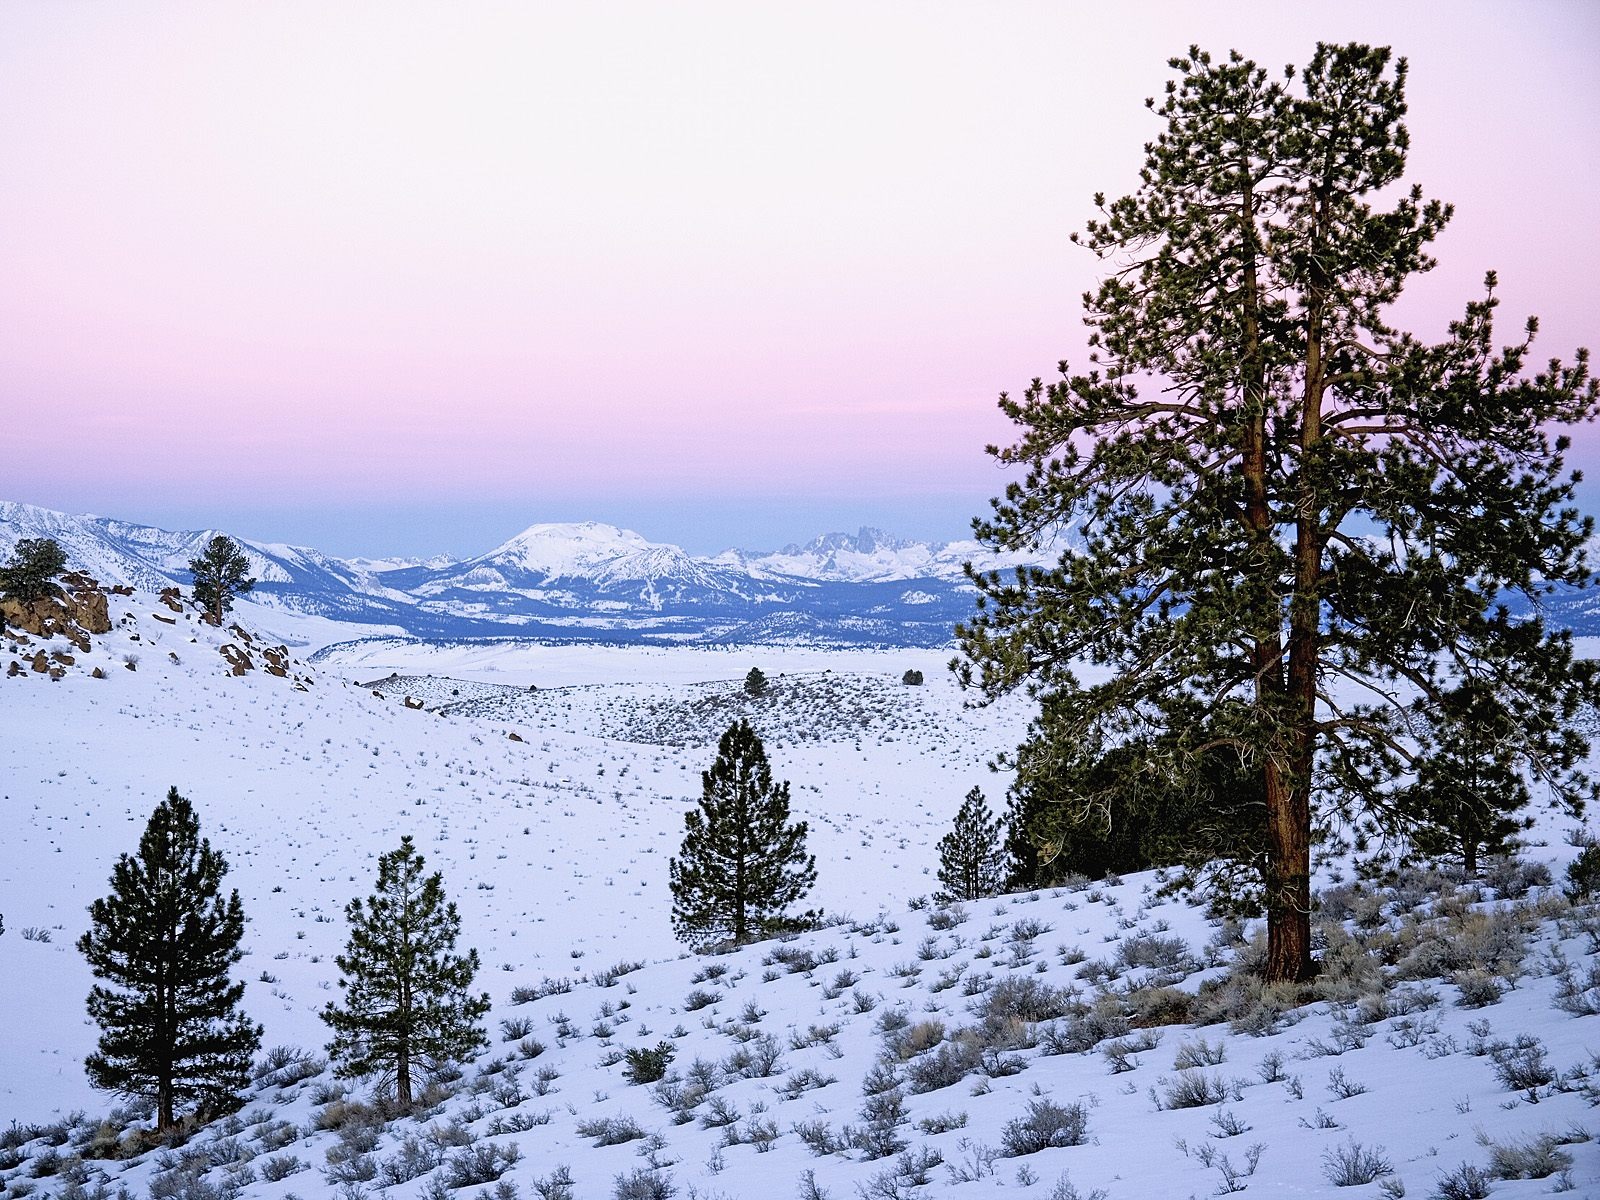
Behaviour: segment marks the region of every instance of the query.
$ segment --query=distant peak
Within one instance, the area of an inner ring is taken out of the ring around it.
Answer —
[[[575,522],[549,522],[532,524],[496,548],[491,554],[535,544],[568,543],[602,544],[640,550],[651,545],[641,534],[605,523],[592,521]]]

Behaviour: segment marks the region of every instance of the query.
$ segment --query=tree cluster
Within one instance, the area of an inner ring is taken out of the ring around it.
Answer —
[[[179,1106],[191,1106],[201,1119],[230,1110],[249,1078],[262,1030],[241,1011],[245,986],[231,979],[230,968],[240,960],[245,919],[237,892],[221,894],[227,863],[200,835],[194,807],[173,788],[150,817],[136,853],[121,855],[111,875],[111,893],[90,905],[91,927],[77,943],[99,981],[88,997],[88,1013],[102,1028],[97,1048],[84,1064],[94,1086],[153,1102],[158,1134],[177,1127]],[[342,973],[343,1003],[327,1005],[322,1015],[335,1034],[328,1048],[343,1076],[375,1077],[402,1110],[413,1104],[413,1076],[432,1073],[487,1043],[477,1022],[489,1008],[488,995],[469,992],[480,962],[475,951],[454,952],[461,922],[454,906],[444,900],[440,874],[423,875],[423,860],[408,838],[379,860],[376,893],[365,901],[353,900],[345,911],[351,927],[348,949],[336,961]]]

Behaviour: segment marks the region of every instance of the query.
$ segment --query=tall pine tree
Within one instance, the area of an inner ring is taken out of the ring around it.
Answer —
[[[974,787],[966,796],[949,832],[939,841],[940,865],[937,876],[942,888],[935,895],[935,900],[942,904],[980,899],[998,893],[1006,880],[1000,853],[1000,823],[989,809],[981,789]]]
[[[224,899],[220,890],[227,863],[199,834],[198,820],[189,801],[172,788],[150,818],[135,855],[121,855],[112,872],[111,894],[90,905],[91,928],[77,943],[99,981],[88,995],[88,1014],[103,1028],[97,1048],[84,1064],[95,1087],[154,1101],[159,1132],[174,1127],[178,1105],[196,1101],[202,1114],[224,1111],[248,1080],[252,1056],[259,1047],[261,1031],[239,1008],[245,985],[231,981],[228,968],[239,960],[244,918],[236,890]]]
[[[190,561],[189,568],[193,577],[194,599],[204,608],[207,621],[219,626],[237,597],[253,589],[256,580],[248,575],[249,562],[239,545],[229,538],[219,534],[211,539],[202,555]]]
[[[678,939],[700,947],[729,941],[740,945],[784,926],[786,908],[801,899],[815,882],[815,860],[805,851],[806,823],[789,824],[789,783],[774,784],[763,744],[747,720],[731,725],[720,740],[714,765],[702,774],[703,793],[698,808],[685,814],[685,835],[679,854],[669,864],[673,927]]]
[[[489,1010],[489,995],[468,992],[480,965],[476,950],[454,953],[461,923],[455,904],[444,900],[441,873],[424,876],[424,860],[406,835],[399,848],[379,857],[376,892],[365,900],[352,899],[345,910],[351,933],[345,953],[335,958],[342,974],[343,1004],[329,1003],[320,1015],[335,1033],[327,1048],[339,1074],[346,1077],[378,1076],[380,1089],[392,1083],[396,1105],[405,1110],[413,1103],[413,1074],[433,1074],[488,1043],[477,1021]]]
[[[1596,669],[1536,615],[1550,590],[1591,582],[1585,549],[1593,524],[1577,515],[1563,427],[1595,417],[1600,399],[1585,353],[1529,370],[1533,322],[1514,345],[1496,343],[1494,277],[1436,345],[1392,328],[1385,319],[1409,279],[1435,265],[1428,251],[1451,209],[1406,186],[1405,64],[1380,47],[1320,44],[1299,77],[1268,72],[1237,54],[1218,61],[1196,49],[1175,61],[1135,192],[1107,204],[1080,239],[1112,272],[1085,301],[1091,366],[1000,402],[1020,430],[1016,445],[992,452],[1027,471],[974,529],[993,550],[1026,549],[1067,528],[1079,542],[1052,567],[975,573],[980,612],[960,629],[964,678],[993,696],[1024,686],[1040,699],[1042,715],[1031,736],[1110,746],[1151,725],[1177,734],[1144,740],[1180,772],[1215,747],[1216,729],[1252,776],[1260,833],[1246,857],[1258,864],[1269,933],[1264,976],[1278,982],[1312,975],[1310,847],[1315,826],[1353,817],[1387,824],[1414,751],[1405,716],[1412,696],[1435,700],[1464,677],[1483,681],[1512,713],[1556,695],[1562,713],[1595,696]],[[1517,735],[1506,751],[1568,803],[1580,800],[1547,767],[1545,742]],[[1172,702],[1209,709],[1206,725],[1189,729],[1167,717]],[[1096,666],[1095,682],[1079,682],[1081,664]]]

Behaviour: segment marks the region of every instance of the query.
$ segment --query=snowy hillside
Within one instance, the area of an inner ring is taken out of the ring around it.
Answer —
[[[113,628],[58,671],[0,677],[0,793],[9,821],[0,866],[0,1179],[8,1194],[265,1197],[340,1195],[547,1197],[878,1197],[1020,1195],[1056,1200],[1225,1194],[1519,1196],[1599,1193],[1600,918],[1544,883],[1575,854],[1558,822],[1540,827],[1526,867],[1499,863],[1479,885],[1421,874],[1380,892],[1326,876],[1319,942],[1325,975],[1305,997],[1263,991],[1233,969],[1259,950],[1253,931],[1159,894],[1154,874],[938,909],[926,907],[938,840],[968,786],[1001,791],[982,759],[1019,735],[1025,709],[967,710],[932,653],[371,643],[304,663],[244,627],[215,630],[148,593],[109,597]],[[96,1035],[81,1006],[91,980],[73,945],[118,853],[132,848],[154,803],[173,784],[193,801],[250,918],[239,979],[272,1047],[243,1110],[175,1149],[117,1151],[136,1115],[88,1089],[80,1066]],[[318,1055],[348,898],[370,891],[375,859],[410,833],[461,907],[466,941],[481,952],[493,1044],[414,1116],[387,1122],[363,1089],[333,1079]],[[688,956],[669,938],[666,868],[718,728],[737,714],[761,728],[818,860],[823,930],[718,956]],[[746,698],[738,681],[755,664],[773,681],[768,697]],[[897,682],[907,666],[926,672],[922,688]]]
[[[89,900],[101,893],[116,853],[130,849],[155,802],[174,784],[195,803],[207,832],[228,857],[250,916],[251,964],[286,954],[269,969],[279,983],[255,990],[271,1040],[314,1042],[341,907],[368,878],[376,857],[407,831],[453,883],[486,963],[563,971],[572,948],[599,957],[661,951],[668,932],[665,872],[710,749],[608,741],[574,720],[530,714],[499,722],[414,711],[317,666],[294,668],[312,679],[303,693],[258,670],[234,677],[222,648],[240,642],[142,594],[110,597],[114,626],[56,682],[30,671],[0,681],[8,734],[0,743],[0,795],[10,819],[0,875],[1,961],[22,950],[16,931],[30,927],[55,931],[47,967],[62,995],[76,996],[87,988],[85,969],[71,948]],[[863,690],[914,665],[930,676],[918,694],[936,747],[896,738],[892,708],[848,742],[806,743],[784,730],[806,717],[769,709],[749,714],[774,745],[774,768],[792,781],[817,854],[831,862],[815,898],[829,910],[854,910],[929,891],[934,845],[968,787],[990,783],[982,748],[1020,733],[1022,710],[969,712],[933,653],[866,656],[811,653],[811,670],[864,675]],[[49,1002],[32,1025],[0,1021],[0,1061],[25,1068],[0,1071],[0,1114],[27,1099],[50,1108],[91,1102],[77,1066],[90,1040],[79,1008]],[[726,651],[647,651],[646,675],[667,680],[687,676],[732,698],[751,661]],[[618,700],[606,687],[567,689],[568,705],[612,708],[619,722],[662,702],[654,683]],[[41,995],[37,978],[0,968],[0,1011],[33,1012]],[[578,647],[541,647],[524,670],[502,653],[500,679],[539,674],[539,653],[565,653],[572,682]],[[357,663],[350,680],[388,673]],[[26,660],[33,646],[5,657]]]

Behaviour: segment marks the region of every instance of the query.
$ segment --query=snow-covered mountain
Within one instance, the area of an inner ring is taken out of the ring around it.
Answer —
[[[1015,564],[982,557],[975,542],[908,542],[868,528],[855,535],[831,534],[775,552],[730,551],[708,558],[603,523],[535,524],[483,554],[463,559],[341,559],[310,548],[240,539],[258,582],[250,597],[255,604],[366,627],[381,626],[425,638],[516,636],[571,640],[939,645],[949,640],[953,625],[972,610],[972,593],[960,565],[969,558],[988,568]],[[54,537],[66,550],[71,564],[106,582],[149,590],[189,584],[188,562],[218,530],[173,531],[100,517],[71,515],[16,502],[0,502],[0,554],[25,537]]]
[[[964,564],[971,562],[983,569],[1000,569],[1054,558],[1052,553],[996,555],[973,540],[930,542],[901,539],[872,527],[863,527],[855,534],[839,532],[826,533],[804,544],[790,544],[777,551],[750,552],[731,548],[712,560],[759,574],[840,582],[875,582],[938,579],[957,581],[964,578]]]

